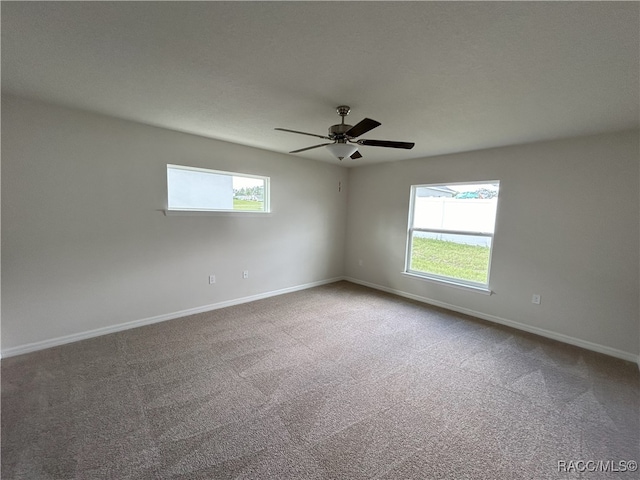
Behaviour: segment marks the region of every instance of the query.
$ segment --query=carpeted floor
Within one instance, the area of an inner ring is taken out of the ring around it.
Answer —
[[[324,286],[2,360],[2,479],[30,479],[456,479],[639,478],[638,472],[578,473],[595,465],[569,462],[640,460],[640,378],[637,365],[344,282]],[[608,464],[619,470],[622,463]]]

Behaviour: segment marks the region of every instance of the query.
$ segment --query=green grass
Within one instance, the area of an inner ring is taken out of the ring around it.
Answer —
[[[263,211],[264,207],[263,202],[259,201],[243,200],[235,199],[234,197],[233,204],[233,210]]]
[[[487,283],[487,277],[490,251],[489,247],[458,244],[454,242],[424,238],[414,237],[411,261],[411,270],[423,272],[481,283]]]

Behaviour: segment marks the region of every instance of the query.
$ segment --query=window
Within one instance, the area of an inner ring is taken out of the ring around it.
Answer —
[[[174,165],[167,165],[168,205],[168,210],[180,211],[269,212],[269,177],[259,176]]]
[[[457,184],[415,185],[411,187],[411,202],[408,233],[408,243],[406,263],[406,273],[429,279],[488,290],[490,265],[499,189],[499,181],[494,182]]]

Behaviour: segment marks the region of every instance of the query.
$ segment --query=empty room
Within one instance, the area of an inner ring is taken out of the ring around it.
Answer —
[[[1,2],[1,477],[8,479],[509,479],[640,478],[640,46],[640,2]]]

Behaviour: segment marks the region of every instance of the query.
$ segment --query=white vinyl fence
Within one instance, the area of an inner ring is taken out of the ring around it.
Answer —
[[[413,224],[413,228],[419,228],[439,230],[461,231],[473,233],[486,233],[493,234],[494,230],[497,204],[498,197],[487,199],[460,199],[445,197],[421,197],[417,196],[415,200]],[[433,238],[474,245],[490,246],[492,237],[461,235],[449,234],[440,232],[436,233],[414,232],[414,236]]]

